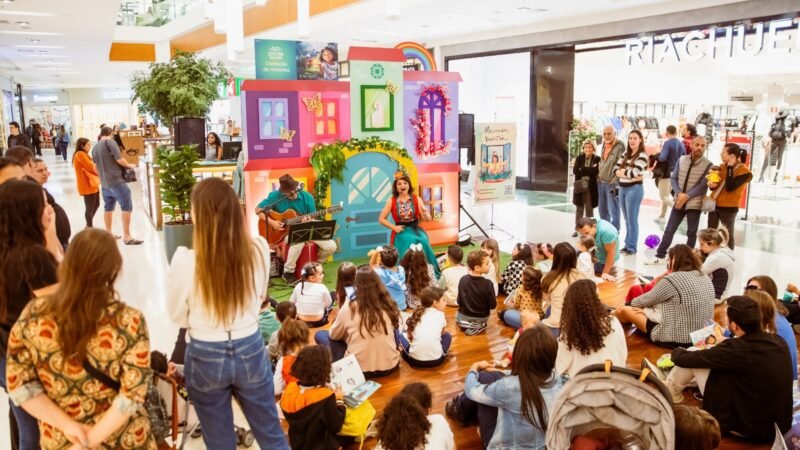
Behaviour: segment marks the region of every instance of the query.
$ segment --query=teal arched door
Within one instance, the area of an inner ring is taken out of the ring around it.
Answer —
[[[342,182],[334,179],[331,185],[331,198],[334,205],[342,203],[344,211],[337,216],[338,228],[336,236],[339,241],[340,249],[337,259],[351,259],[365,257],[370,249],[389,243],[390,231],[378,223],[380,213],[392,193],[393,176],[399,165],[383,153],[365,152],[354,156],[347,160]]]

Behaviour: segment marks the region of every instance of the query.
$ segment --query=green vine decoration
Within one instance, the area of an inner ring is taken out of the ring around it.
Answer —
[[[392,141],[386,140],[374,136],[365,139],[353,138],[347,141],[339,141],[329,144],[317,144],[314,148],[310,160],[312,166],[316,173],[314,193],[317,209],[323,209],[322,201],[326,198],[328,189],[332,180],[344,181],[343,177],[346,161],[344,151],[348,150],[358,152],[381,150],[386,152],[392,160],[405,159],[411,160],[411,157],[405,148]]]

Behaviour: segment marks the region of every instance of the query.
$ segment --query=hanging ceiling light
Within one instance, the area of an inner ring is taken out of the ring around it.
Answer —
[[[398,20],[400,17],[400,4],[399,0],[384,0],[385,4],[385,10],[386,18],[390,20]]]
[[[240,53],[244,51],[243,20],[243,0],[227,0],[227,5],[229,12],[227,16],[228,20],[226,34],[227,58],[232,61],[236,61],[236,53]]]
[[[297,17],[298,37],[302,39],[306,39],[310,37],[310,19],[309,0],[297,0]]]
[[[228,0],[214,0],[214,9],[213,7],[214,14],[214,33],[218,34],[222,34],[226,32],[227,27],[228,23]]]

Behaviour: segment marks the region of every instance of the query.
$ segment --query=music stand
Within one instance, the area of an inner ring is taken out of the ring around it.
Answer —
[[[289,231],[289,237],[288,244],[289,246],[315,240],[332,240],[334,236],[336,224],[335,220],[327,221],[311,221],[292,225]]]

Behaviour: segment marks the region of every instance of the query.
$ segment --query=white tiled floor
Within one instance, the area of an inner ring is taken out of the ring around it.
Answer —
[[[165,276],[167,265],[160,234],[154,230],[142,209],[140,192],[137,185],[133,185],[135,206],[132,228],[133,235],[145,241],[143,245],[130,247],[119,243],[124,259],[124,270],[117,287],[122,299],[129,304],[144,311],[149,329],[152,348],[169,353],[172,349],[177,330],[166,314]],[[736,250],[738,265],[734,280],[737,291],[749,275],[771,274],[782,288],[789,281],[800,281],[797,269],[800,265],[800,257],[784,251],[765,252],[788,244],[796,248],[800,232],[761,225],[746,225],[741,222],[737,224],[750,242],[748,248],[739,245]],[[549,242],[572,241],[574,213],[554,210],[560,205],[540,206],[529,206],[518,203],[503,203],[494,206],[494,222],[510,233],[511,237],[500,231],[491,232],[499,241],[502,249],[508,251],[518,239],[533,242]],[[76,192],[73,171],[69,162],[56,160],[52,150],[45,150],[45,158],[53,174],[46,187],[69,214],[74,234],[84,227],[83,213],[84,209],[82,198]],[[640,217],[640,240],[651,233],[661,235],[664,226],[653,222],[658,212],[655,208],[643,206]],[[645,255],[640,251],[640,255],[624,257],[621,263],[624,267],[652,275],[662,272],[664,267],[644,266]],[[0,450],[8,448],[7,399],[5,392],[0,392]],[[464,204],[482,226],[488,227],[493,212],[490,206],[471,207],[465,198]],[[188,448],[202,448],[202,440],[192,440]],[[117,216],[113,232],[121,235],[121,225]],[[102,212],[95,217],[95,226],[102,226]],[[676,236],[675,243],[684,242],[685,236]],[[462,215],[462,227],[468,223],[466,216]],[[473,226],[472,233],[477,236],[478,232]],[[787,213],[798,215],[796,210]],[[780,211],[780,205],[774,209]]]

